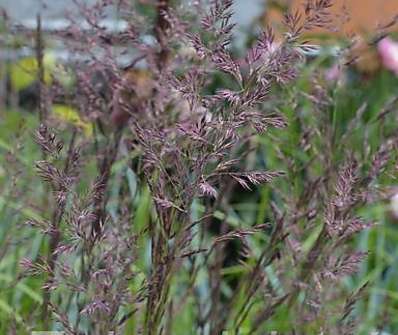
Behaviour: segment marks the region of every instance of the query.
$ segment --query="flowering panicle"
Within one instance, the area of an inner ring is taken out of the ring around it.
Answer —
[[[241,61],[233,49],[233,0],[212,0],[207,7],[195,1],[194,12],[183,2],[159,1],[136,4],[129,1],[101,0],[92,7],[82,1],[74,0],[88,29],[83,29],[73,17],[70,28],[56,34],[72,52],[86,54],[84,60],[70,63],[76,77],[70,103],[92,126],[92,135],[84,137],[75,126],[68,134],[50,131],[52,120],[45,120],[34,137],[42,152],[36,164],[37,173],[44,182],[47,209],[42,218],[31,219],[26,223],[49,237],[47,259],[22,259],[21,265],[26,274],[41,276],[44,282],[43,323],[48,325],[52,316],[70,335],[87,331],[93,334],[128,332],[150,335],[174,333],[177,316],[189,309],[195,321],[190,333],[220,334],[224,331],[256,333],[282,309],[299,307],[296,320],[286,320],[306,330],[319,324],[319,332],[339,333],[335,329],[349,328],[346,320],[355,299],[348,299],[339,326],[330,315],[342,313],[322,307],[322,302],[345,301],[344,291],[332,283],[357,272],[367,253],[351,250],[350,239],[373,224],[358,215],[357,209],[376,198],[372,188],[381,173],[389,168],[396,140],[393,136],[374,153],[371,167],[363,162],[360,153],[347,154],[330,119],[333,101],[315,72],[309,74],[308,91],[295,84],[312,43],[302,40],[302,34],[311,29],[330,25],[331,0],[306,0],[303,12],[287,13],[285,20],[287,31],[278,42],[272,29],[264,28]],[[115,34],[103,23],[110,9],[115,9],[126,24],[122,32]],[[355,123],[361,122],[367,106],[358,111]],[[351,127],[341,140],[350,140]],[[381,120],[392,114],[382,113]],[[56,304],[58,297],[66,303]]]

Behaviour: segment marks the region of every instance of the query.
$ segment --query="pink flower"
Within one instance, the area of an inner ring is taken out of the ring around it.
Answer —
[[[343,73],[341,66],[337,63],[333,65],[330,68],[326,69],[325,74],[325,79],[330,82],[334,82],[337,81],[342,77]]]
[[[378,51],[381,58],[382,63],[384,67],[392,71],[397,75],[398,75],[398,43],[394,41],[391,38],[387,37],[378,42]]]
[[[390,205],[391,209],[391,211],[395,219],[398,219],[398,193],[393,196],[392,196]]]

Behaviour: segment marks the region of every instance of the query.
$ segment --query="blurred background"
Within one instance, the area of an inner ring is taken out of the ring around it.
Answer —
[[[53,32],[61,30],[67,26],[70,18],[79,21],[79,15],[73,10],[73,0],[0,0],[0,6],[3,10],[0,19],[0,333],[5,334],[11,318],[17,323],[29,314],[33,307],[43,302],[39,293],[40,281],[34,279],[15,281],[18,275],[18,262],[23,256],[36,257],[43,243],[43,237],[20,225],[26,218],[40,216],[34,200],[40,187],[35,177],[34,162],[39,155],[31,135],[38,125],[37,111],[38,97],[37,69],[34,32],[37,26],[37,15],[41,14],[42,28],[45,43],[44,56],[45,80],[51,81],[51,72],[56,70],[66,85],[71,85],[72,79],[63,65],[87,57],[83,54],[70,54],[63,43],[52,36]],[[314,31],[313,36],[320,48],[308,55],[308,77],[300,78],[300,86],[305,90],[315,63],[320,64],[326,81],[330,82],[341,114],[337,126],[344,130],[347,126],[347,119],[366,102],[368,108],[362,119],[364,124],[373,119],[379,111],[388,108],[397,122],[398,68],[398,45],[394,45],[397,28],[394,19],[398,13],[398,0],[337,0],[333,10],[341,25],[332,28],[332,32]],[[398,334],[398,200],[388,200],[366,209],[361,215],[377,222],[376,227],[363,232],[354,243],[357,249],[370,251],[368,260],[363,263],[359,275],[345,280],[346,290],[353,290],[370,281],[365,298],[358,307],[358,313],[362,315],[361,334]],[[261,26],[269,23],[282,34],[282,20],[284,11],[301,6],[302,0],[236,0],[234,20],[238,25],[233,46],[237,52],[248,45]],[[52,111],[54,117],[81,128],[89,137],[92,131],[89,123],[64,101],[59,101]],[[258,198],[248,197],[236,204],[236,212],[248,223],[258,220],[251,210],[258,205]],[[354,36],[358,44],[352,51],[352,63],[341,70],[336,50]],[[396,65],[385,62],[377,43],[388,34]],[[106,23],[115,34],[125,29],[125,25],[111,9]],[[366,134],[370,145],[377,143],[379,133],[375,131]],[[363,133],[353,134],[351,145],[360,147]],[[389,187],[398,187],[396,175],[383,181]],[[295,135],[293,130],[285,140],[289,143]],[[120,66],[127,66],[127,61],[121,57]],[[374,32],[383,27],[383,37]],[[96,0],[86,0],[88,5]],[[137,1],[145,5],[146,1]]]

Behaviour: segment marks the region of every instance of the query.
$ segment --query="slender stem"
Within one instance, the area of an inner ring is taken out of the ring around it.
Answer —
[[[45,82],[45,76],[43,60],[44,46],[42,36],[42,32],[41,17],[39,13],[37,16],[36,45],[36,58],[38,69],[38,80],[39,84],[38,87],[39,115],[39,119],[41,124],[46,123],[47,116],[47,112],[46,107],[44,96]]]
[[[169,23],[167,19],[167,13],[169,10],[170,4],[170,0],[158,0],[157,5],[157,19],[155,29],[155,35],[158,42],[160,46],[160,50],[158,54],[157,64],[160,72],[166,65],[169,53],[169,50],[167,46],[166,32],[169,27]]]
[[[65,211],[65,201],[61,205],[57,206],[53,213],[51,225],[52,225],[52,233],[50,237],[48,254],[47,255],[47,261],[48,265],[51,270],[46,282],[48,284],[50,284],[53,277],[57,256],[55,252],[58,247],[61,237],[61,233],[59,227],[61,221]],[[74,152],[77,130],[76,132],[76,128],[73,132],[69,145],[68,151],[65,163],[64,170],[65,175],[68,175],[70,168],[70,164]],[[43,320],[45,329],[48,329],[49,316],[48,309],[48,305],[50,301],[50,294],[49,290],[44,290],[43,307]]]
[[[92,232],[93,236],[99,237],[102,230],[102,225],[105,219],[106,214],[104,207],[106,190],[110,180],[111,172],[112,167],[116,159],[117,154],[122,135],[122,129],[118,129],[113,139],[110,143],[106,151],[99,168],[99,173],[101,185],[101,190],[95,200],[94,204],[95,220],[92,227]]]

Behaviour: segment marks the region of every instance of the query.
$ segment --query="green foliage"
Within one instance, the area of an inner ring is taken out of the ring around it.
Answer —
[[[31,135],[37,126],[36,116],[22,111],[5,110],[0,126],[1,168],[0,227],[1,231],[0,280],[0,333],[5,333],[10,325],[14,323],[19,335],[26,331],[23,319],[36,319],[36,327],[40,328],[40,306],[44,302],[39,287],[44,283],[41,278],[18,279],[19,272],[18,263],[22,257],[28,256],[34,259],[38,252],[46,248],[46,242],[41,236],[22,224],[26,219],[41,217],[35,208],[44,190],[34,175],[33,163],[39,156]],[[357,307],[356,312],[364,317],[360,334],[369,334],[370,330],[381,329],[392,334],[398,331],[398,227],[387,217],[388,203],[381,203],[361,210],[361,215],[378,223],[375,228],[363,232],[355,242],[359,250],[370,250],[369,259],[364,262],[358,275],[345,281],[348,290],[354,290],[369,282],[365,298]],[[349,122],[355,117],[355,113],[365,102],[369,106],[355,129],[348,129],[350,149],[363,154],[363,130],[369,129],[367,140],[372,152],[376,149],[382,134],[394,130],[387,124],[382,131],[374,122],[379,112],[394,95],[398,80],[385,71],[359,86],[354,72],[347,86],[333,87],[335,103],[328,120],[335,122],[335,136],[337,142],[346,133]],[[229,217],[228,222],[237,227],[247,227],[267,221],[270,200],[279,201],[267,186],[260,187],[258,199],[242,197],[229,208],[227,212],[220,211],[215,215],[220,218]],[[135,174],[130,168],[125,169],[114,167],[111,191],[116,194],[120,191],[121,183],[126,184],[136,209],[133,229],[138,233],[146,227],[151,216],[151,200],[148,188],[139,183]],[[284,154],[292,158],[293,169],[298,169],[310,159],[307,153],[297,150],[301,132],[300,124],[289,101],[281,107],[291,123],[287,131],[271,131],[272,135],[278,136]],[[263,332],[277,331],[283,334],[295,328],[294,311],[284,305],[279,307],[271,321],[264,326]],[[196,308],[194,301],[187,301],[177,323],[173,324],[173,335],[195,333],[192,324]],[[259,160],[265,160],[268,168],[273,169],[281,168],[276,152],[272,149],[273,137],[266,136],[257,138],[260,144]],[[132,290],[138,287],[148,269],[148,241],[141,240],[137,271],[142,273],[131,285]],[[292,170],[288,170],[294,183],[293,191],[300,195],[303,186],[299,175]],[[237,265],[225,269],[223,273],[226,278],[244,273],[244,267]],[[306,250],[310,249],[319,233],[320,225],[306,239],[303,246]],[[300,85],[287,90],[291,97],[296,97],[296,90],[306,91],[307,82],[302,78]],[[310,106],[306,101],[300,111],[309,122],[315,122],[309,110]],[[186,281],[181,277],[171,285],[172,296],[179,297],[179,281]],[[233,308],[237,311],[244,306],[245,295],[243,291]],[[137,322],[134,317],[129,320],[125,333],[133,333]],[[255,250],[264,243],[263,238],[255,236],[251,242]],[[207,287],[199,280],[197,284],[199,291],[206,295]],[[250,328],[247,318],[241,326],[240,334],[245,334],[245,330]],[[19,169],[10,170],[10,153]],[[279,180],[279,188],[287,190],[289,185]],[[386,177],[383,183],[388,187],[394,181]],[[110,214],[118,203],[111,201],[109,207]],[[302,333],[311,334],[315,331],[309,326]],[[275,276],[274,286],[278,290],[278,280]],[[253,304],[254,312],[261,300]],[[339,155],[339,146],[336,142],[336,155]],[[272,268],[268,268],[269,274],[272,275]]]

